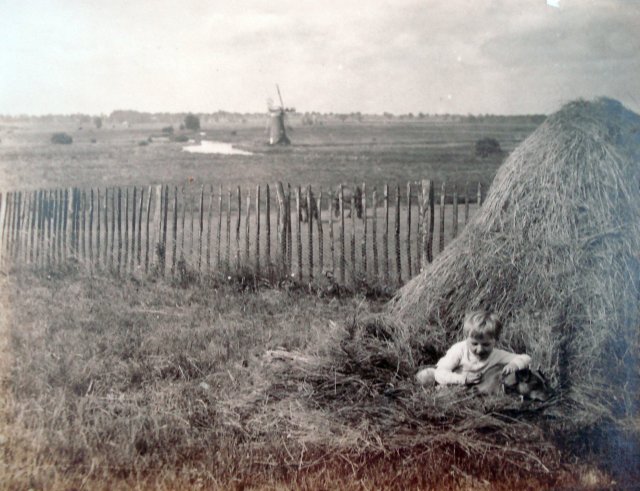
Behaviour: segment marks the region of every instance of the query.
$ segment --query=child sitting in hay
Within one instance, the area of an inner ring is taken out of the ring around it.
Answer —
[[[422,385],[437,383],[441,385],[462,384],[469,386],[477,386],[477,392],[486,393],[496,392],[502,383],[516,386],[524,381],[523,375],[517,375],[524,371],[529,372],[528,368],[531,362],[531,357],[525,354],[515,354],[495,347],[502,330],[502,323],[495,313],[483,311],[474,311],[467,314],[464,321],[463,330],[466,339],[453,345],[439,361],[435,367],[428,367],[419,371],[416,376],[417,381]],[[530,392],[521,395],[530,395]]]

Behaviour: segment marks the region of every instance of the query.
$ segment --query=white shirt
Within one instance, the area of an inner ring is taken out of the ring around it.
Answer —
[[[495,347],[486,359],[481,360],[470,351],[466,339],[453,345],[441,359],[437,362],[435,373],[435,379],[438,384],[464,384],[467,373],[483,373],[491,367],[500,364],[505,365],[512,362],[519,370],[528,367],[531,361],[530,356],[525,354],[518,355]]]

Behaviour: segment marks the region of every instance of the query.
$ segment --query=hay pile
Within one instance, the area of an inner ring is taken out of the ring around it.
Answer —
[[[638,343],[640,319],[640,117],[612,99],[571,102],[549,118],[514,151],[498,171],[481,211],[452,244],[421,274],[401,289],[389,309],[399,322],[403,338],[419,337],[441,353],[455,340],[461,339],[461,322],[466,310],[485,307],[498,313],[505,321],[503,344],[516,351],[529,353],[587,420],[613,414],[637,415],[639,387]]]
[[[230,401],[229,412],[237,415],[236,424],[253,441],[266,434],[282,439],[283,446],[302,445],[301,454],[315,448],[332,455],[357,457],[364,467],[372,454],[397,455],[406,453],[426,456],[425,473],[436,476],[458,467],[493,481],[532,475],[555,476],[564,463],[554,437],[569,440],[583,439],[583,429],[595,422],[610,421],[610,416],[637,415],[640,282],[640,117],[610,99],[572,102],[553,115],[515,150],[498,172],[484,206],[462,233],[424,272],[401,289],[383,314],[356,314],[352,321],[330,327],[323,345],[310,347],[303,353],[278,353],[258,369],[251,402]],[[524,402],[510,397],[475,398],[462,387],[440,389],[416,386],[413,376],[421,365],[435,363],[452,343],[461,338],[461,322],[467,310],[484,307],[496,311],[506,322],[502,346],[517,352],[527,352],[549,377],[560,395],[545,403]],[[607,452],[615,466],[616,452]]]

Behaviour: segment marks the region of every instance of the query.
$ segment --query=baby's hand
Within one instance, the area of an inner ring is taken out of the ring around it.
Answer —
[[[468,385],[474,385],[479,383],[481,379],[482,375],[481,373],[467,373],[465,377],[465,384]]]
[[[515,364],[511,363],[509,363],[503,368],[502,373],[504,375],[508,375],[518,370],[518,368]]]

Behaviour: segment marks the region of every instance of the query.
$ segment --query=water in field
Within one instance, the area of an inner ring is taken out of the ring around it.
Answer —
[[[252,153],[250,152],[234,148],[230,143],[202,140],[200,144],[187,146],[183,147],[183,150],[192,153],[218,154],[233,155],[252,155]]]

